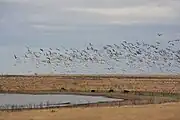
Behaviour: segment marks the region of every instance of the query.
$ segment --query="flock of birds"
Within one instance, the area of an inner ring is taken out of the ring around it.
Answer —
[[[142,42],[136,41],[132,43],[132,42],[123,41],[119,44],[110,44],[99,47],[97,47],[91,43],[90,43],[82,49],[72,48],[68,49],[62,46],[59,48],[51,48],[45,49],[41,48],[35,52],[27,46],[27,50],[23,56],[13,55],[16,62],[15,67],[18,63],[20,64],[24,63],[31,62],[35,63],[37,69],[43,66],[51,66],[52,70],[58,72],[58,67],[62,68],[68,72],[76,72],[77,68],[79,68],[83,70],[87,70],[94,66],[95,70],[99,67],[105,69],[114,73],[128,72],[128,70],[133,70],[136,72],[150,72],[158,69],[159,72],[177,72],[180,68],[180,49],[177,48],[180,39],[175,39],[177,40],[172,40],[167,42],[167,46],[161,45],[163,44],[157,41],[153,44],[149,44]],[[163,34],[158,34],[159,37]]]

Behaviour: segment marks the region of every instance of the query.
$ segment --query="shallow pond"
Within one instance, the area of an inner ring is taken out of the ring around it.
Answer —
[[[118,99],[108,98],[100,96],[92,96],[74,95],[70,95],[54,94],[50,95],[50,94],[43,95],[39,95],[23,94],[0,94],[0,109],[2,109],[2,106],[6,106],[6,107],[14,105],[19,105],[17,106],[24,105],[38,105],[43,104],[43,106],[47,106],[47,104],[52,106],[53,105],[60,105],[75,104],[95,103],[99,102],[110,101],[122,101],[122,99]],[[65,103],[67,104],[64,104]]]

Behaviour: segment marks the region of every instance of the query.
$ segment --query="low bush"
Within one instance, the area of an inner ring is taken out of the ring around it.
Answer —
[[[91,92],[97,92],[95,90],[91,90]]]
[[[111,89],[107,92],[115,92],[113,91],[115,90]]]

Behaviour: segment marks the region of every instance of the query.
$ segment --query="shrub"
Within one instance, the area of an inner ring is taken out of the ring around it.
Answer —
[[[91,92],[97,92],[95,90],[91,90]]]
[[[115,92],[113,91],[115,90],[111,89],[107,92]]]
[[[125,93],[129,93],[131,91],[127,90],[122,91]]]
[[[57,112],[55,110],[51,110],[51,112]]]
[[[67,90],[63,87],[59,90],[64,91],[65,91]]]

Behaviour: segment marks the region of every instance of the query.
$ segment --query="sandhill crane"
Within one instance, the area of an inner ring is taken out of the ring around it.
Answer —
[[[71,67],[85,67],[90,70],[91,64],[101,65],[105,67],[102,68],[109,70],[108,71],[116,70],[117,69],[121,71],[121,72],[128,71],[127,69],[133,69],[138,71],[140,67],[141,68],[145,71],[143,68],[144,67],[150,68],[154,67],[158,68],[162,71],[166,70],[168,66],[172,66],[174,62],[177,66],[180,66],[180,50],[175,48],[180,40],[178,39],[176,40],[172,40],[168,41],[168,47],[165,48],[161,48],[160,43],[159,41],[154,44],[149,44],[142,41],[143,42],[136,41],[135,43],[124,41],[123,41],[119,44],[112,44],[104,45],[98,48],[97,48],[91,43],[88,44],[84,49],[80,49],[72,48],[68,49],[62,46],[63,50],[59,48],[52,49],[52,48],[47,49],[40,48],[39,51],[34,51],[28,47],[27,46],[27,50],[28,52],[22,57],[25,57],[27,61],[28,60],[33,60],[27,58],[33,58],[38,65],[39,68],[40,64],[53,66],[53,69],[57,71],[56,67],[61,67],[71,69]],[[117,68],[123,64],[124,66],[126,63],[126,69],[122,70],[122,68]],[[20,59],[14,53],[14,57],[16,61],[17,60]]]

